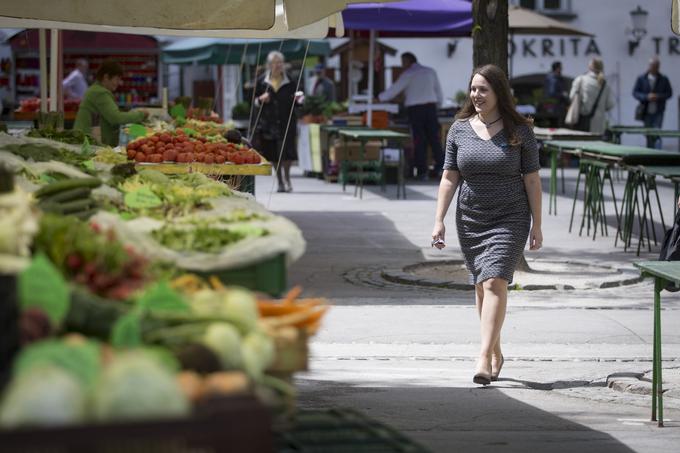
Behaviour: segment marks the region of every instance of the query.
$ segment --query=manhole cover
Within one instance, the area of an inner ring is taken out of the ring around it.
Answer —
[[[536,290],[551,289],[577,289],[608,288],[637,283],[641,281],[639,273],[633,269],[623,269],[610,266],[574,261],[555,261],[535,259],[528,261],[530,271],[516,271],[510,289]],[[468,273],[463,261],[428,261],[407,266],[401,269],[384,270],[381,275],[386,280],[397,283],[425,286],[433,286],[473,290],[473,285],[468,284]]]

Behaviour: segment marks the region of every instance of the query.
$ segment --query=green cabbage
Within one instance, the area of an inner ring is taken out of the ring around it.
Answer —
[[[202,290],[193,295],[191,303],[192,309],[196,314],[213,317],[218,317],[235,324],[242,334],[246,334],[255,328],[259,317],[256,300],[254,295],[251,291],[241,288],[230,288],[225,292],[218,292],[210,290]]]
[[[169,417],[178,417],[188,415],[190,408],[189,404],[178,385],[172,372],[162,366],[160,362],[153,356],[141,351],[132,351],[121,354],[105,370],[93,398],[93,409],[95,418],[101,421]]]
[[[241,339],[238,330],[230,324],[226,323],[214,323],[209,325],[204,334],[202,343],[214,352],[218,357],[224,369],[229,370],[242,368],[241,343]]]
[[[242,342],[241,353],[243,357],[244,367],[247,374],[257,381],[261,378],[265,369],[272,363],[275,357],[275,346],[272,338],[265,333],[260,331],[253,331],[244,338]]]
[[[78,423],[85,419],[86,401],[86,393],[80,381],[74,375],[55,365],[34,366],[14,378],[7,389],[0,411],[0,426],[10,428],[26,425],[54,426]]]

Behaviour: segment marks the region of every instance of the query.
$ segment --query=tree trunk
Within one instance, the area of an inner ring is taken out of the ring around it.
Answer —
[[[473,27],[472,31],[473,43],[473,64],[474,68],[487,64],[493,64],[499,67],[507,74],[508,70],[508,0],[473,0],[472,7]]]

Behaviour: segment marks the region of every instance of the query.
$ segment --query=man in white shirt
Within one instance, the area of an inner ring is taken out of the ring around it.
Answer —
[[[437,175],[442,174],[444,158],[441,145],[440,128],[437,116],[437,108],[442,102],[442,90],[436,72],[431,68],[420,65],[413,53],[406,52],[401,55],[402,65],[405,69],[396,82],[378,96],[379,102],[387,102],[403,92],[414,143],[414,163],[418,173],[418,180],[428,180],[427,149],[428,143],[432,150]]]
[[[86,77],[89,66],[87,61],[83,59],[78,59],[76,63],[76,68],[63,80],[64,99],[75,99],[79,100],[82,99],[88,87]]]

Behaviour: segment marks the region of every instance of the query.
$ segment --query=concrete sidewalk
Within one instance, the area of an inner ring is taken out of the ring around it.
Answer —
[[[507,360],[500,381],[485,389],[473,385],[471,379],[478,350],[479,332],[472,292],[400,284],[383,280],[380,272],[430,260],[460,259],[452,207],[447,218],[447,248],[440,252],[429,247],[437,188],[436,183],[407,185],[407,200],[395,200],[396,187],[391,186],[386,193],[369,186],[362,201],[351,196],[353,185],[344,193],[339,185],[299,176],[293,179],[294,193],[268,193],[273,181],[267,177],[257,177],[257,199],[270,209],[291,219],[300,226],[309,245],[306,254],[290,268],[290,284],[302,284],[306,295],[328,297],[334,305],[312,343],[311,371],[299,375],[300,403],[308,407],[351,406],[394,426],[438,452],[469,451],[626,451],[674,450],[680,443],[680,341],[680,294],[662,294],[662,319],[666,428],[659,429],[649,422],[651,398],[647,389],[652,352],[652,284],[648,281],[618,288],[578,290],[511,291],[503,335],[504,353]],[[527,252],[527,258],[575,261],[631,269],[633,261],[656,258],[658,246],[638,257],[614,245],[616,219],[612,200],[607,201],[609,237],[579,236],[580,206],[576,209],[574,234],[568,231],[576,171],[566,170],[566,194],[558,194],[558,216],[543,213],[544,249],[536,253]],[[666,223],[673,221],[673,187],[661,181],[659,187]],[[623,193],[622,182],[617,182],[616,195]],[[664,233],[658,220],[657,236]],[[547,192],[542,203],[547,209]]]

